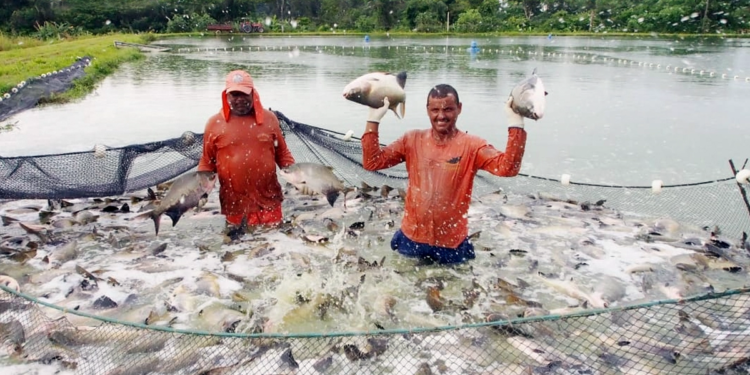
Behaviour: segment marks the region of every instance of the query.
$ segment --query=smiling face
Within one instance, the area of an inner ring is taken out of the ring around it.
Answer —
[[[245,116],[250,114],[253,108],[252,96],[239,91],[232,91],[227,93],[227,101],[230,107],[231,111],[233,115],[241,116]]]
[[[456,125],[457,119],[461,111],[461,105],[453,94],[449,94],[442,97],[428,96],[427,111],[434,132],[440,135],[449,135],[456,131]]]

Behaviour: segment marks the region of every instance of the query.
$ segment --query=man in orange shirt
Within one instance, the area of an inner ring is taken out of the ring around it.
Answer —
[[[278,119],[274,113],[262,107],[257,90],[254,87],[252,77],[246,71],[236,70],[227,75],[225,89],[222,93],[222,110],[207,121],[204,134],[203,154],[198,166],[198,171],[216,171],[219,179],[221,212],[225,215],[227,223],[236,226],[240,225],[245,217],[248,225],[275,224],[281,222],[283,194],[278,180],[276,166],[284,168],[296,163],[282,135]]]
[[[394,235],[391,244],[392,249],[406,256],[424,258],[443,264],[463,262],[475,258],[474,249],[468,238],[468,212],[475,175],[480,168],[498,176],[509,177],[517,175],[520,169],[527,137],[523,117],[515,113],[510,106],[512,99],[508,99],[505,109],[509,127],[505,152],[498,151],[483,139],[458,130],[456,123],[462,107],[458,94],[452,86],[443,84],[436,86],[428,93],[427,110],[432,129],[412,130],[385,148],[380,148],[378,133],[379,122],[388,110],[388,99],[384,99],[384,106],[378,109],[370,109],[365,132],[361,139],[364,168],[371,171],[388,168],[405,161],[409,178],[405,206],[405,212],[401,227]]]

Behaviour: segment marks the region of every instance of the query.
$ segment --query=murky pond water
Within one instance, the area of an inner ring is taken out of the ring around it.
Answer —
[[[213,331],[284,333],[407,329],[480,322],[490,317],[530,315],[538,305],[551,314],[685,296],[713,289],[718,291],[738,287],[747,281],[747,245],[734,238],[712,237],[702,229],[670,220],[632,220],[605,206],[590,209],[558,200],[493,194],[474,201],[469,212],[470,230],[482,232],[474,241],[478,258],[468,264],[444,267],[420,263],[391,252],[388,243],[403,214],[403,203],[396,195],[352,197],[346,210],[300,196],[287,186],[284,215],[293,224],[247,236],[241,243],[224,244],[216,190],[212,193],[206,211],[184,218],[175,228],[164,222],[158,238],[150,221],[136,218],[147,202],[127,197],[114,201],[74,200],[74,206],[57,208],[49,223],[40,223],[45,201],[3,202],[0,212],[4,220],[2,251],[14,255],[0,261],[0,271],[18,279],[26,293],[68,309],[154,325]],[[368,108],[346,101],[340,94],[347,83],[367,71],[407,71],[407,111],[402,121],[389,113],[381,126],[381,141],[390,143],[408,129],[430,126],[423,108],[429,87],[442,82],[455,85],[464,104],[458,127],[503,147],[507,133],[502,104],[513,86],[536,68],[549,93],[546,116],[538,122],[527,120],[529,139],[522,173],[555,178],[566,172],[576,181],[648,185],[657,178],[668,184],[727,177],[727,159],[745,159],[750,133],[745,130],[750,89],[750,41],[725,39],[511,38],[478,39],[479,52],[469,53],[470,38],[374,38],[367,44],[358,37],[338,37],[216,37],[171,39],[158,42],[174,49],[125,66],[103,82],[93,94],[74,104],[34,109],[15,116],[19,129],[0,135],[0,156],[28,155],[87,150],[98,144],[120,146],[177,137],[185,131],[202,132],[206,119],[220,109],[219,95],[227,72],[240,67],[252,73],[264,105],[280,111],[293,120],[341,132],[363,130]],[[418,353],[399,358],[396,345],[387,353],[400,368],[372,373],[423,373],[402,364],[424,356],[448,373],[467,373],[463,360],[478,373],[503,373],[501,366],[537,366],[531,340],[518,345],[518,333],[492,333],[471,330],[439,337],[450,345],[423,340]],[[180,373],[224,367],[217,357],[193,350],[181,353],[201,359],[172,366],[175,338],[149,362],[151,372]],[[532,332],[536,342],[569,349],[562,364],[576,366],[593,344],[568,342],[570,332],[554,330],[548,333]],[[89,355],[89,343],[74,334],[68,344],[85,355],[74,363],[111,369],[128,362],[116,356]],[[747,304],[736,303],[730,324],[709,333],[714,341],[727,332],[747,334]],[[505,356],[455,359],[449,339],[471,343],[459,349],[495,348]],[[319,362],[313,353],[294,348],[304,374]],[[360,363],[345,353],[331,355],[341,374]],[[651,328],[672,331],[679,315],[665,312]],[[613,338],[628,329],[646,331],[632,320],[608,331]],[[72,219],[84,208],[99,219],[84,224]],[[592,366],[607,374],[612,365],[591,357]],[[589,329],[607,331],[609,322],[588,325]],[[695,363],[681,362],[670,371],[681,372]],[[130,202],[129,212],[106,210]],[[73,325],[89,325],[85,322],[67,314]],[[729,345],[719,353],[738,356]],[[698,245],[716,243],[713,253]],[[272,351],[268,359],[278,363],[278,353]],[[372,367],[392,361],[372,360]]]
[[[128,64],[103,82],[93,94],[76,103],[27,111],[10,120],[18,122],[19,129],[0,135],[0,156],[10,156],[88,150],[98,143],[116,146],[173,138],[188,130],[202,132],[206,119],[218,110],[224,75],[233,68],[247,69],[254,77],[264,105],[280,111],[293,120],[342,132],[362,132],[368,109],[342,98],[343,87],[357,76],[372,71],[408,71],[406,117],[401,121],[389,113],[381,127],[381,142],[393,141],[407,129],[430,126],[423,108],[430,86],[446,82],[456,87],[464,104],[458,127],[484,137],[502,149],[507,135],[501,106],[513,86],[536,68],[548,91],[546,116],[538,122],[526,120],[530,135],[522,172],[556,179],[563,173],[571,174],[576,181],[602,183],[648,185],[656,178],[667,184],[691,182],[726,177],[730,172],[727,160],[747,157],[750,81],[750,39],[631,38],[515,37],[475,39],[480,51],[468,52],[472,39],[451,37],[429,38],[373,38],[367,44],[361,37],[215,37],[166,39],[157,43],[173,47],[173,52],[155,54],[142,61]]]

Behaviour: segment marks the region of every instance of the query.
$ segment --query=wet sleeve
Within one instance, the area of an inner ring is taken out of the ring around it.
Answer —
[[[363,153],[363,165],[365,169],[371,171],[389,168],[405,161],[405,135],[382,149],[379,143],[379,137],[377,132],[368,132],[361,137],[361,142]]]
[[[203,150],[201,158],[199,162],[197,170],[200,171],[207,171],[216,172],[216,142],[215,144],[216,137],[210,126],[210,119],[209,122],[206,126],[203,137]]]
[[[295,163],[295,159],[289,149],[282,132],[281,131],[278,119],[272,112],[266,112],[266,116],[270,113],[273,115],[269,116],[272,120],[274,125],[274,139],[277,143],[275,146],[275,158],[277,165],[281,168],[285,168]]]
[[[506,177],[516,176],[519,172],[521,168],[521,164],[525,149],[527,134],[525,130],[518,128],[509,128],[508,139],[505,152],[499,151],[492,146],[486,143],[478,149],[475,163],[476,169],[481,169],[497,176]]]

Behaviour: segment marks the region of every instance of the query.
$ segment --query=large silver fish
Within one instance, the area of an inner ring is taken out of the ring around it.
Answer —
[[[296,163],[286,168],[282,169],[280,173],[283,178],[298,189],[302,194],[309,195],[321,194],[325,196],[332,207],[338,197],[339,193],[345,189],[343,182],[338,179],[333,172],[333,168],[325,165],[313,163]]]
[[[513,100],[511,106],[513,111],[523,116],[537,121],[543,117],[545,108],[545,96],[547,95],[541,78],[536,75],[536,68],[530,77],[520,82],[512,89],[511,94]]]
[[[390,73],[376,72],[366,74],[359,77],[345,86],[343,93],[344,98],[348,100],[375,108],[379,108],[383,106],[384,98],[388,96],[389,102],[389,108],[395,113],[398,118],[403,118],[405,111],[405,104],[406,94],[404,90],[407,74],[405,70],[395,75]],[[396,109],[400,106],[400,116]]]
[[[149,217],[154,221],[155,227],[155,233],[158,235],[161,217],[164,213],[172,219],[172,226],[175,226],[183,214],[189,210],[198,206],[201,202],[205,202],[209,193],[213,190],[216,180],[216,173],[203,171],[201,172],[193,172],[187,173],[177,178],[171,185],[166,195],[153,210],[137,216],[138,218]]]

